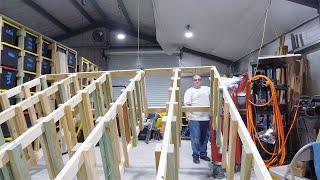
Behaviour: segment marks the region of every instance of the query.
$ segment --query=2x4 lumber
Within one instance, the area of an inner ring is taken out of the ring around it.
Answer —
[[[251,175],[251,171],[253,155],[252,156],[251,150],[247,150],[244,148],[242,148],[241,162],[240,179],[242,180],[246,180],[250,179]]]
[[[17,35],[19,36],[18,39],[18,47],[22,49],[20,50],[19,54],[18,59],[18,63],[17,70],[18,68],[17,79],[17,84],[23,84],[24,70],[23,72],[24,62],[25,51],[24,48],[26,32],[24,27],[23,27],[18,31]],[[21,97],[20,97],[16,100],[21,100]]]
[[[99,173],[97,167],[97,163],[96,161],[94,144],[88,144],[85,148],[83,152],[84,159],[84,163],[86,171],[86,175],[87,175],[86,179],[99,179]]]
[[[45,121],[43,124],[45,141],[46,143],[45,144],[47,151],[48,149],[49,160],[53,169],[54,177],[58,174],[63,167],[64,164],[63,163],[60,146],[59,147],[59,142],[57,133],[54,121],[52,120],[48,120],[50,121]]]
[[[227,179],[229,180],[233,180],[234,178],[235,161],[236,145],[237,134],[238,124],[236,120],[231,119],[230,122],[230,126],[229,143],[228,161],[227,174]]]
[[[91,105],[90,100],[90,98],[88,92],[84,91],[81,94],[82,99],[82,103],[79,105],[80,115],[80,116],[84,116],[80,118],[83,124],[83,130],[85,138],[88,137],[88,136],[94,127],[94,122]]]
[[[69,156],[73,155],[72,154],[72,149],[74,145],[73,141],[72,143],[72,137],[71,132],[72,130],[73,131],[70,127],[69,129],[70,120],[69,119],[69,124],[65,116],[60,120],[60,124],[63,130],[64,137],[65,143],[66,141],[67,149]],[[59,94],[61,102],[62,103],[66,103],[70,96],[68,93],[68,90],[66,85],[64,84],[66,83],[59,83],[58,86],[59,90]],[[63,137],[61,137],[61,142],[62,144],[62,139]],[[71,129],[71,131],[70,130]]]
[[[106,126],[103,134],[99,142],[101,155],[103,166],[104,171],[105,179],[117,179],[117,176],[118,178],[120,174],[118,166],[118,161],[114,155],[115,151],[116,152],[114,148],[114,143],[111,141],[116,141],[119,139],[113,139],[114,137],[112,134],[111,129],[110,122],[105,122]]]
[[[42,54],[43,41],[43,37],[41,36],[39,36],[36,41],[37,46],[37,50],[36,50],[38,55],[39,55],[36,59],[36,70],[37,76],[40,76],[42,73],[42,63],[43,59]]]
[[[215,77],[213,83],[213,110],[212,115],[213,113],[212,118],[213,118],[212,125],[212,129],[215,130],[216,130],[216,120],[218,113],[218,79],[219,78]]]
[[[21,106],[16,106],[15,108],[16,118],[15,116],[16,121],[15,121],[16,123],[17,131],[19,135],[23,134],[28,129],[27,126],[24,114],[22,109]],[[34,166],[36,163],[36,157],[34,153],[32,145],[29,145],[25,151],[24,155],[26,156],[26,160],[27,160],[29,165],[32,166]]]
[[[129,158],[127,148],[127,144],[128,146],[126,139],[125,123],[124,122],[125,120],[124,115],[123,108],[121,104],[120,103],[117,107],[118,116],[120,128],[121,138],[122,146],[122,150],[125,161],[125,167],[129,167]]]
[[[167,159],[168,166],[167,169],[167,178],[171,180],[177,180],[178,178],[178,167],[176,165],[176,160],[177,156],[176,158],[174,151],[175,153],[175,148],[173,144],[169,144],[168,146],[168,149],[167,154],[168,152]]]
[[[147,92],[146,82],[145,73],[142,74],[141,83],[141,89],[143,100],[143,111],[145,116],[149,115],[148,114],[147,108],[148,108]]]
[[[229,137],[229,129],[230,117],[229,102],[224,102],[224,110],[223,127],[223,137],[222,154],[222,168],[224,169],[228,168],[226,167],[227,153]]]
[[[162,144],[161,143],[157,143],[156,145],[155,152],[155,157],[156,171],[158,171],[159,162],[160,160],[160,156],[162,148]]]
[[[130,124],[128,110],[127,100],[122,106],[123,111],[124,125],[125,132],[126,142],[129,144],[131,141],[131,135]]]
[[[65,113],[65,118],[67,122],[67,126],[70,133],[71,143],[72,147],[74,147],[76,145],[77,141],[77,137],[75,125],[73,118],[73,116],[72,109],[70,105],[66,105],[64,109]]]
[[[260,177],[262,179],[270,180],[272,179],[270,174],[263,161],[249,133],[248,132],[246,127],[234,103],[233,102],[231,97],[227,89],[223,83],[219,85],[222,86],[223,90],[224,100],[229,102],[230,104],[230,116],[232,119],[237,121],[238,125],[238,133],[243,144],[243,146],[247,146],[251,149],[253,156],[253,168],[256,175],[256,177]],[[217,77],[220,83],[221,82],[222,82],[221,78],[216,68],[217,67],[211,67],[214,69],[215,77]]]
[[[136,123],[136,115],[134,103],[133,91],[128,91],[128,95],[127,96],[128,100],[129,114],[129,119],[131,127],[131,132],[133,137],[132,138],[132,143],[134,147],[137,146],[138,140],[136,129],[137,124]]]
[[[221,145],[221,120],[222,110],[223,94],[223,89],[221,88],[219,88],[218,95],[218,102],[217,106],[218,106],[217,112],[217,116],[215,120],[216,120],[216,143],[217,147],[220,147]]]
[[[29,171],[26,160],[25,159],[22,154],[22,149],[21,145],[17,145],[17,146],[9,148],[7,151],[10,163],[10,169],[12,170],[13,176],[15,180],[31,180],[31,175],[30,177]]]
[[[171,122],[172,139],[171,143],[172,142],[174,146],[174,157],[175,157],[174,161],[175,165],[175,169],[173,169],[177,172],[174,174],[178,174],[179,162],[179,134],[177,122],[175,117]],[[177,179],[177,177],[174,178]]]
[[[141,90],[140,81],[135,81],[135,89],[137,101],[137,117],[139,120],[139,127],[141,131],[143,128],[143,110],[142,97]]]

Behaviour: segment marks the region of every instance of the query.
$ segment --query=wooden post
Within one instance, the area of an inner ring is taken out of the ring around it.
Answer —
[[[250,179],[252,163],[253,155],[251,151],[247,146],[247,148],[243,146],[242,151],[241,163],[240,178],[242,180],[246,180]]]
[[[23,134],[28,129],[27,126],[24,114],[21,106],[16,106],[15,108],[16,118],[15,116],[16,122],[15,120],[17,129],[19,135]],[[33,149],[32,145],[28,145],[25,151],[25,153],[26,159],[29,165],[32,166],[36,165],[37,162],[35,161],[37,160],[35,155]]]
[[[115,156],[116,152],[116,151],[113,141],[118,141],[118,138],[114,139],[111,130],[112,132],[112,128],[110,122],[106,122],[105,125],[106,127],[101,139],[100,138],[99,143],[101,155],[105,177],[105,179],[109,180],[112,179],[120,179],[119,163]],[[115,121],[114,119],[111,121]]]
[[[218,102],[217,107],[218,105],[218,111],[216,119],[216,143],[217,147],[220,147],[221,145],[221,118],[222,110],[223,94],[223,89],[221,88],[219,88],[218,97]]]
[[[83,153],[85,169],[86,169],[86,175],[87,175],[86,179],[91,179],[96,180],[94,179],[99,179],[99,173],[97,167],[96,159],[95,154],[95,145],[93,144],[89,144],[91,145],[86,146],[84,151]]]
[[[35,125],[37,120],[37,116],[34,106],[32,106],[28,108],[28,111],[30,119],[31,119],[32,125]],[[24,85],[22,87],[22,92],[24,92],[25,99],[29,98],[30,96],[31,98],[31,93],[29,87],[28,87]],[[36,139],[34,143],[34,150],[37,151],[38,151],[40,146],[39,141],[39,139]]]
[[[80,114],[83,114],[82,122],[83,124],[83,129],[85,138],[88,137],[88,136],[94,127],[94,121],[92,111],[90,100],[90,98],[88,92],[82,92],[82,108],[79,108],[84,112]]]
[[[213,88],[213,110],[212,115],[213,113],[212,117],[213,121],[212,122],[212,126],[213,130],[216,130],[216,119],[218,112],[218,78],[216,77],[214,77]]]
[[[49,160],[53,169],[54,177],[57,176],[60,171],[63,167],[64,166],[63,162],[60,148],[58,138],[54,121],[53,120],[45,121],[43,124],[45,141],[46,143],[45,144],[47,151],[48,149]]]
[[[139,81],[135,81],[136,99],[137,97],[137,114],[139,121],[139,127],[141,131],[143,128],[143,118],[142,103],[141,90],[140,83]]]
[[[145,73],[142,73],[141,84],[141,88],[143,99],[143,111],[145,116],[149,115],[148,114],[148,106],[147,93],[146,82]]]
[[[9,149],[7,152],[9,157],[10,165],[11,171],[12,169],[13,176],[15,180],[31,180],[31,177],[29,173],[27,163],[25,159],[22,154],[22,147],[20,143],[19,145]]]
[[[127,143],[130,143],[131,139],[130,123],[128,113],[128,108],[127,101],[122,105],[124,122],[125,135]]]
[[[156,145],[155,152],[155,159],[156,167],[156,171],[158,171],[158,169],[160,158],[161,153],[162,145],[161,143],[157,143]]]
[[[41,147],[42,151],[43,149],[44,159],[45,159],[48,172],[50,179],[53,179],[56,175],[52,164],[50,158],[50,156],[48,148],[48,143],[45,136],[43,135],[41,135],[39,139],[40,139]],[[43,93],[39,94],[39,98],[41,106],[41,108],[45,116],[47,116],[50,114],[51,110],[51,109],[50,105],[49,100],[46,93],[42,92]]]
[[[227,169],[227,179],[229,180],[233,180],[234,178],[235,159],[236,147],[237,134],[238,124],[236,120],[231,119],[230,124],[230,131],[229,142],[228,165],[229,167]]]
[[[24,27],[23,27],[18,31],[17,35],[19,36],[18,43],[18,47],[22,49],[20,50],[19,54],[18,59],[18,63],[17,84],[19,85],[23,84],[24,70],[23,71],[24,64],[24,60],[25,52],[24,48],[26,32]],[[18,102],[20,102],[22,97],[18,95]]]
[[[65,118],[67,122],[67,126],[70,133],[71,138],[71,142],[72,148],[77,144],[77,137],[75,125],[73,117],[72,109],[70,105],[66,105],[64,110],[65,112]],[[71,154],[72,156],[72,153]]]
[[[126,134],[125,130],[124,117],[123,109],[121,104],[120,104],[118,105],[117,106],[118,117],[119,121],[120,129],[121,136],[122,148],[125,161],[125,167],[129,167],[129,160],[127,148]]]
[[[175,153],[174,154],[175,150],[175,149],[173,144],[169,144],[168,146],[167,163],[167,178],[170,180],[178,180],[178,168],[176,166],[176,162],[175,164],[176,160]]]
[[[42,54],[43,41],[43,37],[41,36],[39,36],[36,41],[37,45],[37,52],[38,56],[36,62],[36,69],[37,77],[39,77],[42,73],[42,63],[43,59]]]
[[[114,119],[112,119],[109,125],[111,133],[111,138],[112,136],[113,141],[112,141],[114,149],[114,153],[115,159],[118,164],[121,163],[121,156],[120,158],[121,154],[119,138],[119,133],[118,128],[119,130],[116,119],[115,117]]]
[[[65,139],[64,139],[66,143],[67,147],[67,150],[70,158],[72,154],[72,149],[74,145],[74,144],[72,141],[71,132],[73,130],[67,126],[70,124],[72,126],[70,123],[70,119],[68,120],[66,119],[66,115],[65,117],[61,118],[60,123],[63,130],[63,132]],[[59,94],[61,102],[61,103],[65,103],[69,99],[70,95],[69,96],[68,91],[66,86],[64,83],[60,83],[59,85],[58,83]],[[61,146],[63,141],[63,137],[61,137]],[[69,123],[68,122],[69,120]]]
[[[227,151],[228,147],[229,129],[230,117],[229,102],[225,102],[224,105],[224,111],[223,128],[223,137],[222,154],[222,168],[225,169],[229,167],[226,167]]]
[[[127,94],[129,110],[129,119],[131,127],[131,130],[133,138],[132,142],[133,146],[133,147],[137,146],[138,140],[136,129],[136,114],[135,110],[134,103],[133,91],[128,91]]]
[[[209,112],[212,117],[214,113],[214,91],[215,87],[214,82],[214,69],[210,69],[210,110]]]
[[[176,116],[174,116],[171,122],[171,130],[172,142],[174,146],[174,156],[175,158],[174,157],[175,166],[173,167],[177,168],[174,170],[178,172],[175,173],[178,174],[179,164],[179,145],[178,136],[179,138],[178,131],[178,127],[176,119]]]
[[[9,164],[5,164],[2,168],[1,166],[0,173],[0,179],[4,179],[5,180],[10,179],[8,180],[13,179],[12,170],[10,168]],[[4,145],[5,143],[5,141],[2,130],[0,128],[0,146]]]

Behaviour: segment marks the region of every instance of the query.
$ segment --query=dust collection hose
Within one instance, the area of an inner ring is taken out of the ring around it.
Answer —
[[[283,164],[285,160],[286,156],[286,142],[289,135],[295,123],[298,111],[298,105],[292,123],[286,136],[284,131],[283,120],[281,114],[277,97],[277,91],[274,84],[271,79],[266,76],[262,75],[255,75],[252,79],[248,81],[246,88],[246,106],[247,112],[246,110],[247,120],[247,128],[255,144],[258,142],[263,151],[267,153],[271,158],[264,160],[267,167],[270,167]],[[272,103],[273,109],[273,122],[275,133],[277,137],[277,142],[274,147],[271,153],[262,143],[258,137],[258,133],[255,124],[253,114],[253,106],[265,106]],[[266,85],[270,87],[271,93],[271,99],[266,103],[261,105],[255,104],[251,101],[251,85],[253,81],[258,80],[256,79],[261,79],[266,81]]]

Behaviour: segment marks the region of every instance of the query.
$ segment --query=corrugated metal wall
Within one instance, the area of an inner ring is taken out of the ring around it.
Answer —
[[[148,106],[165,106],[165,104],[168,100],[168,91],[170,84],[171,86],[171,81],[169,76],[147,76],[146,81],[147,90]],[[140,56],[141,63],[141,67],[146,68],[157,68],[176,67],[178,66],[177,61],[177,56],[171,56],[163,54],[146,54]],[[118,70],[133,69],[137,68],[137,55],[133,54],[126,54],[124,55],[115,55],[109,56],[108,61],[108,66],[110,70]],[[129,82],[129,78],[113,78],[113,85],[127,85]],[[120,88],[114,88],[114,99],[120,95]]]

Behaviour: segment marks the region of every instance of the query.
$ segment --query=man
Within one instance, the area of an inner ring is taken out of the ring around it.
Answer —
[[[190,131],[191,141],[191,145],[193,153],[193,162],[198,165],[200,162],[199,158],[206,161],[210,161],[210,159],[207,155],[207,145],[209,137],[209,124],[210,120],[209,113],[205,112],[190,112],[185,114],[187,119]],[[184,104],[187,106],[210,106],[210,88],[207,86],[201,86],[201,75],[193,75],[193,87],[189,88],[185,93],[184,98]]]

